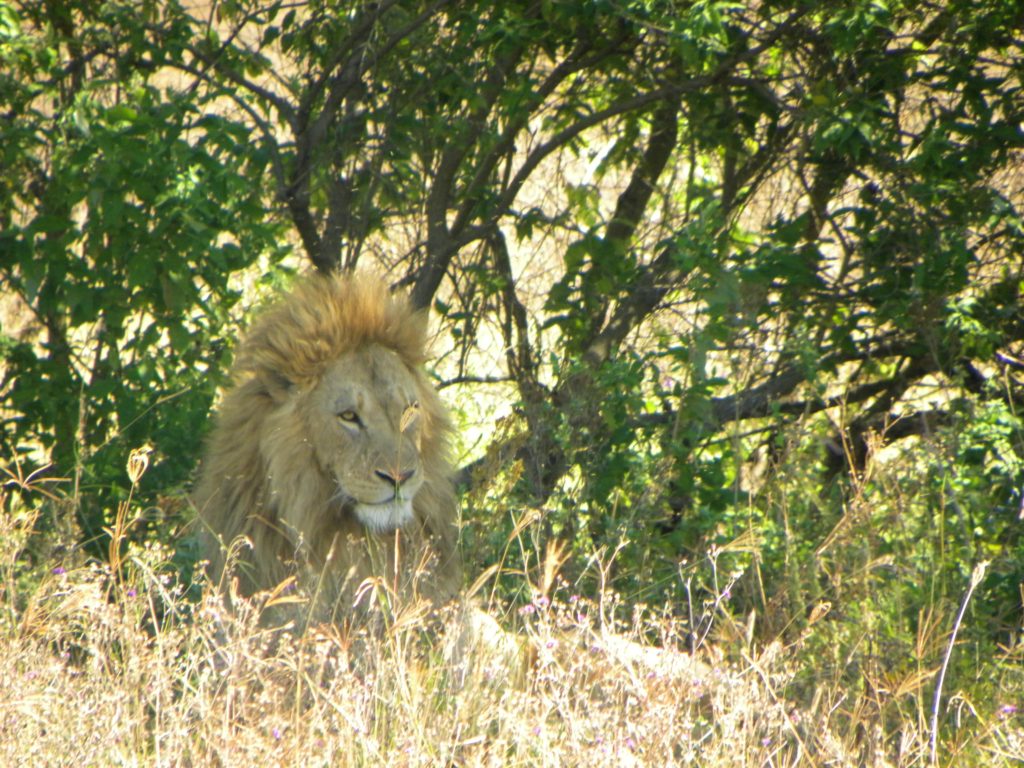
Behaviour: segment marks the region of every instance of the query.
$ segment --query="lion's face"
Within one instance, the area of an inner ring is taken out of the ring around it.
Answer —
[[[287,577],[295,577],[315,603],[302,608],[304,621],[314,616],[330,620],[355,602],[355,590],[368,579],[387,576],[387,583],[410,594],[446,599],[457,592],[461,580],[457,544],[458,525],[449,446],[451,425],[442,402],[424,372],[427,321],[402,296],[393,296],[385,282],[369,276],[315,276],[298,282],[292,292],[257,317],[239,346],[233,369],[234,385],[224,395],[194,498],[204,524],[203,545],[215,580],[223,579],[236,559],[240,567],[233,571],[243,595],[278,588]],[[375,532],[394,532],[404,525],[400,536],[376,536]]]
[[[351,511],[364,525],[376,532],[391,532],[413,519],[413,500],[425,480],[419,451],[425,414],[421,413],[418,380],[395,352],[377,345],[371,345],[344,355],[328,367],[317,386],[306,395],[305,416],[315,458],[321,468],[336,484],[336,498],[346,512]]]

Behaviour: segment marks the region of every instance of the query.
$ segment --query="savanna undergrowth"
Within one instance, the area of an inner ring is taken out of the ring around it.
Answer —
[[[819,604],[800,631],[766,643],[754,629],[755,618],[729,614],[730,591],[749,573],[722,580],[719,593],[690,606],[691,616],[625,601],[609,589],[586,595],[555,572],[564,553],[551,546],[537,570],[515,562],[509,545],[499,568],[477,581],[470,607],[431,617],[417,609],[311,628],[301,635],[260,624],[261,612],[285,593],[227,602],[198,576],[184,582],[170,542],[137,542],[128,534],[144,511],[132,507],[131,492],[116,516],[109,559],[101,562],[45,547],[35,521],[52,506],[73,503],[56,485],[10,471],[0,501],[0,762],[6,765],[372,765],[376,766],[751,765],[929,765],[935,669],[923,662],[905,669],[850,668],[870,656],[863,649],[890,642],[883,625],[864,625],[856,637],[843,637],[829,615],[849,607]],[[1004,648],[1003,659],[975,660],[992,699],[974,699],[971,683],[951,672],[941,696],[935,760],[941,765],[1012,765],[1024,758],[1024,732],[1016,708],[1024,687],[1019,648]],[[933,660],[924,647],[947,638],[953,614],[922,616],[919,657]],[[524,596],[514,607],[496,597],[517,581]],[[133,485],[145,468],[143,456],[134,455]],[[494,580],[503,580],[505,590],[490,589]]]

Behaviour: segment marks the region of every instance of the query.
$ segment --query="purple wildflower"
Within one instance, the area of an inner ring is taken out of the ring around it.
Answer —
[[[66,573],[66,569],[62,566],[58,566],[52,569],[52,573],[56,575],[62,575]]]

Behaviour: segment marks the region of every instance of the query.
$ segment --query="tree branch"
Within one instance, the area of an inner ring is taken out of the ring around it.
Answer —
[[[457,231],[466,225],[465,217],[461,217],[454,229],[448,229],[448,214],[458,169],[483,132],[490,114],[511,74],[515,71],[524,54],[525,46],[518,45],[505,52],[490,69],[483,90],[481,104],[471,111],[465,122],[465,128],[445,149],[435,171],[426,204],[427,230],[427,258],[420,270],[411,293],[411,300],[414,306],[423,308],[429,305],[441,282],[454,255],[466,243],[453,241],[452,230]],[[475,177],[483,183],[504,151],[500,144],[481,165]],[[463,209],[476,203],[471,194],[467,194]],[[493,164],[488,167],[488,159]]]
[[[605,240],[627,242],[632,238],[655,189],[655,184],[666,166],[675,148],[677,139],[679,102],[675,100],[665,100],[653,114],[651,131],[647,147],[626,188],[619,196],[614,214],[606,229]]]
[[[631,330],[644,318],[658,307],[668,292],[679,284],[679,279],[671,276],[678,270],[673,255],[666,248],[653,262],[644,269],[627,297],[620,301],[611,318],[600,332],[594,335],[583,355],[583,359],[592,366],[597,366],[606,361]]]
[[[768,417],[775,413],[792,416],[812,414],[831,408],[863,402],[885,394],[891,387],[906,386],[908,379],[918,379],[937,370],[936,364],[915,360],[909,369],[887,379],[867,382],[830,397],[796,401],[780,402],[807,380],[806,373],[801,367],[790,365],[769,380],[732,395],[712,398],[700,430],[710,434],[728,423]],[[894,343],[886,343],[872,349],[849,354],[837,355],[821,363],[830,365],[862,359],[885,357],[905,353],[905,347]],[[893,439],[916,433],[910,425],[915,417],[895,417],[891,415],[875,415],[865,427],[874,426],[877,430],[884,424],[894,424],[886,429]],[[656,413],[639,415],[627,425],[632,429],[650,429],[675,423],[679,418],[678,410],[667,410]],[[497,446],[493,454],[507,460],[535,461],[533,444],[514,439],[506,446]],[[478,460],[461,469],[458,474],[461,483],[471,483],[474,469],[484,462]]]
[[[537,398],[539,387],[537,373],[537,368],[529,338],[528,313],[516,294],[515,283],[508,251],[504,236],[500,229],[496,229],[491,238],[490,245],[497,271],[503,280],[502,293],[506,317],[503,323],[503,330],[508,368],[515,380],[524,399],[531,402]]]

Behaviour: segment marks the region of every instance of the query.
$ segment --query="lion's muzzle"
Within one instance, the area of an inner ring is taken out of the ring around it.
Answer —
[[[400,498],[396,497],[381,503],[357,503],[354,508],[357,519],[373,532],[378,533],[390,533],[408,524],[413,518],[413,511],[411,498]]]

